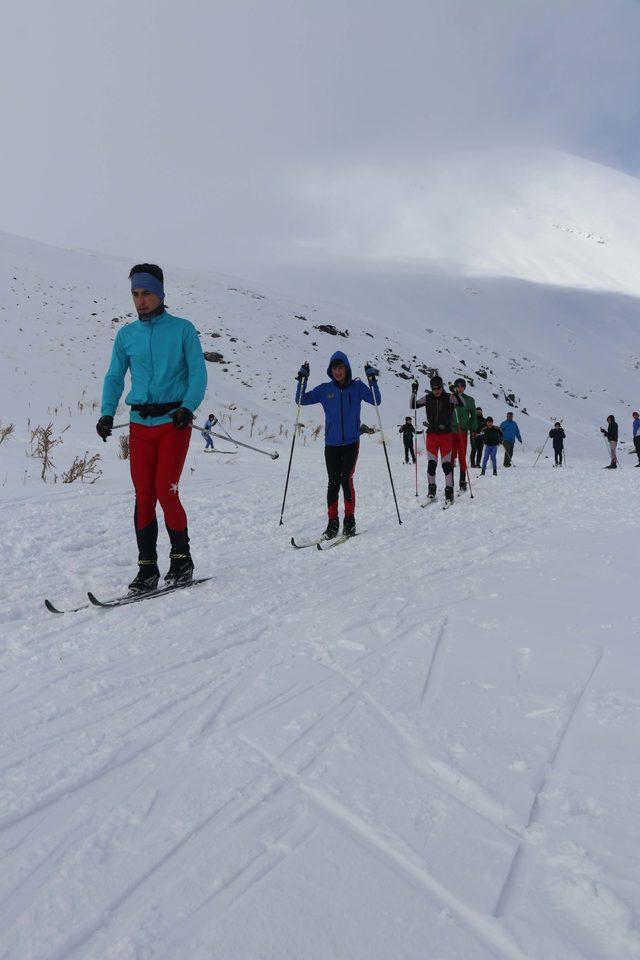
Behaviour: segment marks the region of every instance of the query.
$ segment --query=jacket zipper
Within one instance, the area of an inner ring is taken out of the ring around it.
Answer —
[[[344,423],[343,397],[343,392],[342,388],[338,388],[340,389],[340,395],[341,417],[342,443],[343,445],[345,444]]]

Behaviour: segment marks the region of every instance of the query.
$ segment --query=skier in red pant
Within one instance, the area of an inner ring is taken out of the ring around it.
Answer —
[[[131,388],[124,402],[130,406],[130,468],[135,490],[135,526],[138,549],[138,574],[128,587],[135,594],[156,589],[160,575],[157,563],[157,535],[156,503],[160,500],[171,545],[169,570],[165,577],[166,584],[186,583],[192,579],[194,565],[190,554],[187,518],[179,497],[179,481],[191,439],[193,414],[204,397],[207,381],[204,357],[195,327],[189,321],[168,314],[164,302],[163,272],[156,264],[135,265],[129,274],[133,299],[139,318],[120,329],[115,339],[110,366],[105,376],[100,417],[95,429],[104,441],[110,436],[114,416],[123,391],[126,371],[130,372]]]

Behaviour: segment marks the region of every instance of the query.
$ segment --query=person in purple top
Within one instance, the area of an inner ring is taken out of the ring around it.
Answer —
[[[638,457],[638,462],[635,466],[640,468],[640,414],[634,411],[632,415],[633,417],[632,427],[633,431],[633,440],[636,453]]]

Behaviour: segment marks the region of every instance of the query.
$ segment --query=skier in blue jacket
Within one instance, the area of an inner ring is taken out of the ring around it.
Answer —
[[[133,267],[129,275],[133,300],[139,318],[120,328],[114,342],[111,361],[104,380],[100,418],[95,428],[105,443],[112,431],[113,419],[123,392],[127,370],[131,378],[131,387],[124,401],[130,408],[130,468],[135,491],[134,519],[138,549],[138,574],[128,586],[132,592],[141,593],[156,589],[160,574],[157,564],[157,535],[156,503],[160,500],[171,545],[170,567],[165,579],[168,585],[191,581],[194,567],[190,552],[186,515],[178,494],[179,480],[188,450],[194,413],[204,397],[207,381],[204,357],[196,329],[188,320],[171,315],[165,307],[163,271],[158,265],[145,263]]]
[[[511,466],[515,441],[522,443],[522,439],[517,422],[513,420],[513,413],[509,412],[506,416],[506,419],[499,425],[503,435],[504,457],[504,462],[503,464],[505,468]]]
[[[298,383],[295,400],[302,405],[322,404],[325,415],[325,460],[328,477],[327,501],[328,507],[328,524],[324,536],[328,539],[335,538],[339,529],[338,503],[340,487],[343,491],[344,505],[343,534],[350,536],[356,535],[355,511],[355,493],[353,478],[359,450],[360,430],[360,410],[362,401],[372,404],[382,402],[377,382],[378,370],[370,366],[364,368],[370,386],[365,385],[361,380],[353,378],[349,360],[343,352],[337,350],[331,357],[327,371],[330,381],[305,392],[310,369],[308,363],[302,364],[297,377]]]

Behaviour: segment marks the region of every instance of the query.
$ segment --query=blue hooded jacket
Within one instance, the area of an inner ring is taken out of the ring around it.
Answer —
[[[166,311],[146,321],[136,320],[119,329],[114,342],[111,360],[104,382],[100,414],[114,416],[124,388],[125,374],[129,369],[131,377],[131,388],[125,399],[125,404],[166,403],[177,401],[193,413],[203,400],[207,383],[206,365],[196,328],[188,320],[172,316]],[[143,418],[132,410],[130,418],[133,422],[151,426],[171,422],[171,413],[162,416]]]
[[[296,403],[307,405],[321,403],[325,414],[325,445],[330,446],[339,446],[360,442],[360,409],[363,400],[373,405],[375,392],[375,402],[381,404],[381,396],[377,383],[373,383],[373,389],[358,379],[353,380],[351,367],[347,357],[342,351],[336,351],[331,357],[327,371],[331,382],[321,384],[308,392],[301,393],[302,385],[299,381],[296,392]],[[338,387],[331,374],[331,364],[340,360],[347,368],[347,377],[343,388]]]
[[[515,420],[510,421],[505,419],[500,425],[500,428],[503,434],[503,439],[509,442],[513,443],[516,439],[522,443],[522,437],[521,437],[518,425]]]

